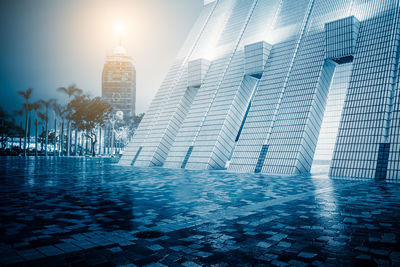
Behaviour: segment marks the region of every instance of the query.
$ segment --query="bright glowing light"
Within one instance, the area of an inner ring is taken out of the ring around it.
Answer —
[[[125,24],[121,21],[117,21],[119,22],[116,22],[114,26],[114,30],[116,34],[121,35],[125,33]]]

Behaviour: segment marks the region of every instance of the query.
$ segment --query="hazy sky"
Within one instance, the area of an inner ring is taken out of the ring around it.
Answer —
[[[33,87],[33,100],[55,98],[62,99],[63,95],[55,90],[61,86],[67,86],[73,83],[91,95],[96,96],[101,95],[101,74],[106,54],[112,51],[118,40],[114,30],[116,23],[121,22],[125,24],[125,35],[122,41],[129,53],[134,59],[137,72],[137,113],[145,112],[185,38],[200,12],[203,4],[203,0],[0,0],[0,106],[11,112],[20,107],[22,100],[17,91]]]

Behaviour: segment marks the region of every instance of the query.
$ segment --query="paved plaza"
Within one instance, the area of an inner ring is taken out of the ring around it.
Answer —
[[[400,184],[369,180],[330,179],[322,173],[286,177],[257,174],[241,174],[222,171],[195,171],[152,168],[123,167],[114,165],[110,159],[59,158],[39,159],[30,158],[4,157],[0,159],[0,234],[0,265],[75,266],[248,266],[268,265],[275,266],[373,266],[400,265]]]

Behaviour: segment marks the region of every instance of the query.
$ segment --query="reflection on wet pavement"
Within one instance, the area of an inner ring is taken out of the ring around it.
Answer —
[[[0,215],[1,219],[0,264],[53,265],[81,265],[178,266],[217,265],[221,266],[262,264],[282,266],[289,265],[400,265],[400,249],[398,245],[400,234],[400,185],[373,181],[329,179],[323,175],[315,176],[302,175],[287,177],[256,174],[240,174],[221,171],[194,171],[157,168],[139,168],[114,166],[110,159],[95,159],[73,158],[26,159],[25,158],[0,158]],[[156,233],[153,239],[148,235]]]

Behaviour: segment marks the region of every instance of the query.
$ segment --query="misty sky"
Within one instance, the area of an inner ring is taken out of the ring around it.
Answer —
[[[55,90],[61,86],[67,86],[73,83],[92,96],[101,95],[101,74],[106,54],[112,51],[118,40],[114,30],[116,22],[120,21],[125,24],[125,35],[122,40],[129,53],[134,59],[137,72],[137,113],[145,112],[181,45],[200,12],[203,5],[203,0],[0,0],[0,60],[0,105],[10,113],[14,110],[19,109],[23,99],[16,92],[30,87],[34,89],[32,100],[56,98],[61,102],[63,95]]]

